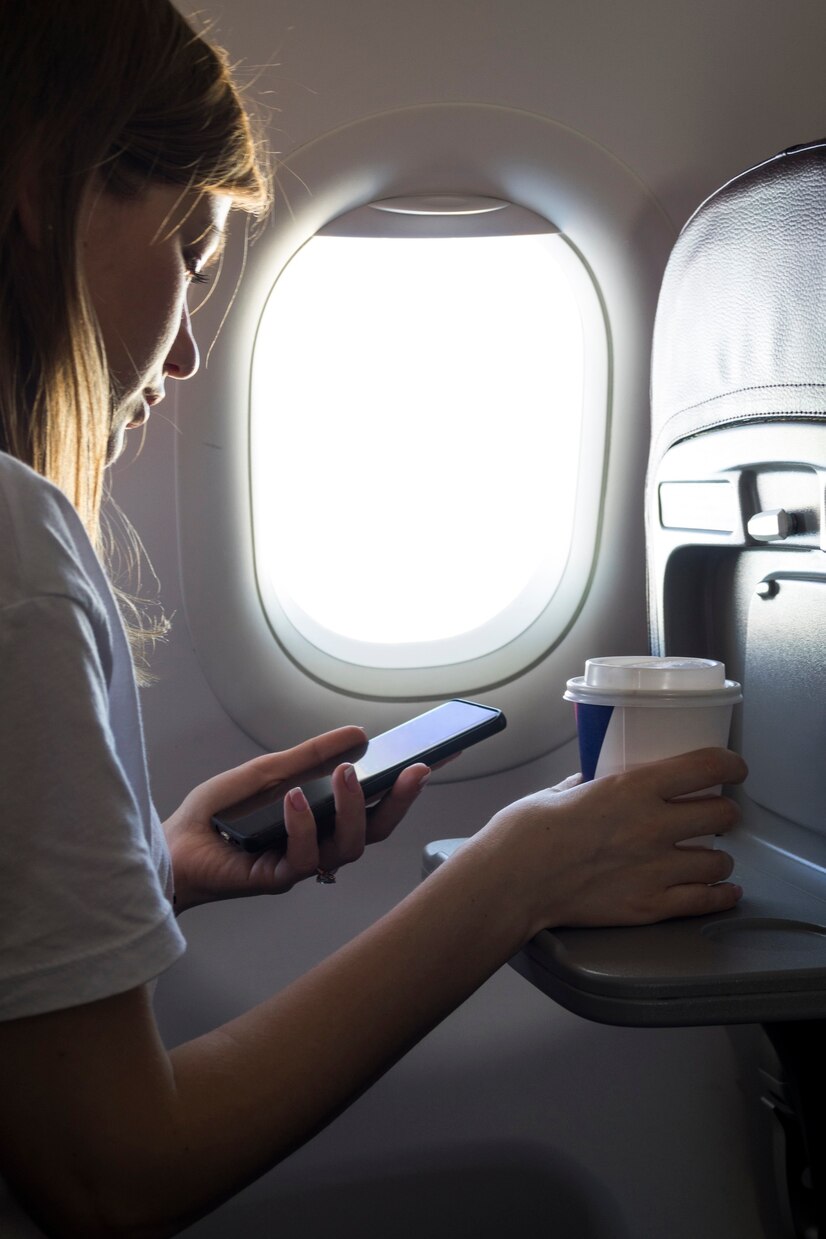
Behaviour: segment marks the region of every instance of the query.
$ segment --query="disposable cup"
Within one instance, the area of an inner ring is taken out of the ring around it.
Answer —
[[[664,758],[710,746],[726,747],[729,736],[733,707],[743,700],[740,683],[726,679],[724,663],[713,660],[679,657],[619,656],[587,659],[584,675],[568,680],[564,698],[573,703],[576,718],[583,779],[590,780],[625,771]],[[698,797],[721,793],[720,786],[692,793]]]

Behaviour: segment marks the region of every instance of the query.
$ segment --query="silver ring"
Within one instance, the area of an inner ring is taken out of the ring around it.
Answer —
[[[337,880],[336,877],[337,870],[326,870],[320,867],[318,867],[316,871],[316,882],[322,884],[335,884]]]

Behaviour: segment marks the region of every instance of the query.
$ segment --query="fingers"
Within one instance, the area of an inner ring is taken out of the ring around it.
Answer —
[[[705,835],[722,835],[731,830],[740,820],[741,813],[738,805],[729,798],[721,796],[712,796],[690,800],[671,802],[668,807],[668,815],[663,817],[663,828],[669,839],[675,843]]]
[[[315,872],[319,865],[319,850],[315,818],[300,786],[289,790],[284,799],[284,820],[287,833],[287,848],[276,860],[273,870],[273,880],[282,889],[288,890],[297,882]]]
[[[284,799],[284,817],[288,840],[286,851],[274,861],[273,878],[285,890],[297,881],[310,875],[319,867],[332,870],[355,861],[362,855],[367,842],[378,842],[389,835],[416,799],[430,775],[430,769],[421,762],[404,770],[390,790],[370,813],[368,819],[363,792],[352,763],[341,763],[331,775],[335,805],[335,827],[333,833],[319,842],[317,827],[313,814],[300,787],[291,788]]]
[[[259,757],[230,773],[240,773],[246,770],[253,777],[258,779],[258,787],[252,790],[262,790],[276,783],[290,779],[297,775],[304,775],[318,767],[327,766],[337,758],[350,750],[363,750],[367,743],[366,734],[360,726],[344,726],[312,738],[290,749]]]
[[[733,859],[727,852],[714,848],[697,847],[688,849],[674,848],[668,859],[669,868],[666,878],[666,882],[669,888],[699,884],[709,885],[721,882],[731,875],[734,865]]]
[[[364,797],[352,763],[343,763],[335,769],[331,778],[335,803],[335,832],[320,842],[316,820],[301,787],[296,787],[287,792],[284,801],[284,819],[288,840],[286,850],[275,867],[279,880],[290,879],[290,884],[308,876],[320,868],[334,869],[358,859],[364,850],[366,829]]]
[[[413,804],[426,784],[431,774],[430,768],[423,763],[417,763],[403,770],[391,789],[369,813],[367,838],[370,843],[383,841],[389,836]]]
[[[734,861],[727,853],[708,848],[682,849],[673,847],[652,857],[644,864],[621,864],[596,877],[586,877],[578,882],[575,897],[563,902],[563,910],[552,924],[578,926],[612,926],[650,924],[674,918],[701,916],[726,911],[734,907],[743,894],[741,886],[726,880],[732,873]]]
[[[333,835],[322,841],[320,848],[321,864],[323,868],[333,868],[356,861],[363,853],[366,841],[366,814],[364,796],[353,764],[346,763],[337,767],[332,776],[332,781],[335,803],[335,827]]]
[[[746,778],[748,770],[742,758],[730,750],[718,748],[707,748],[651,763],[647,766],[639,767],[633,773],[645,779],[647,775],[653,787],[665,800],[670,800],[724,784],[738,784]]]
[[[582,784],[583,780],[583,776],[580,772],[571,775],[548,790],[556,792],[564,791]]]
[[[366,734],[362,728],[355,726],[344,726],[310,739],[288,750],[265,754],[208,780],[193,791],[189,799],[195,799],[200,813],[211,814],[286,781],[293,781],[318,767],[330,766],[336,757],[346,752],[363,750],[366,743]]]
[[[735,907],[743,893],[742,888],[735,883],[721,882],[714,885],[682,885],[669,888],[664,897],[664,908],[661,919],[671,919],[683,917],[707,915],[727,911]]]
[[[367,746],[367,738],[365,730],[358,726],[349,725],[337,728],[310,739],[278,756],[291,761],[297,771],[327,763],[350,749],[360,749]]]

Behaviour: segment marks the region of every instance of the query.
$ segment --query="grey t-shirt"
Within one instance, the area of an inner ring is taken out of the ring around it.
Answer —
[[[153,979],[181,954],[185,946],[171,907],[171,870],[163,833],[150,796],[137,694],[129,651],[116,605],[103,572],[75,510],[61,492],[18,461],[0,452],[0,929],[0,1020],[35,1015],[101,999]],[[12,1208],[0,1179],[0,1234],[38,1233],[13,1224]]]

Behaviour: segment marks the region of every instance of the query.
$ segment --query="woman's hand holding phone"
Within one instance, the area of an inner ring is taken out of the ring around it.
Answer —
[[[314,772],[336,762],[336,758],[365,747],[366,737],[362,728],[350,726],[332,730],[291,749],[261,756],[206,781],[194,789],[164,824],[173,866],[177,911],[215,900],[286,892],[300,881],[315,874],[319,868],[329,871],[357,860],[367,844],[387,839],[416,799],[429,768],[419,763],[404,770],[378,805],[367,811],[359,782],[351,776],[352,764],[346,761],[337,764],[331,776],[335,803],[335,827],[331,834],[319,842],[313,815],[300,796],[285,796],[284,815],[288,839],[286,848],[250,853],[228,847],[213,828],[211,818],[226,806],[278,787],[289,793]]]

